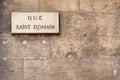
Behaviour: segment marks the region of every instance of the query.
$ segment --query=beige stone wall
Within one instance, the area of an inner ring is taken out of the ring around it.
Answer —
[[[0,80],[120,80],[120,12],[120,0],[0,0]],[[24,11],[40,12],[44,11],[47,12],[52,11],[56,11],[60,13],[60,35],[53,34],[51,35],[47,34],[27,35],[12,35],[10,30],[11,28],[11,12],[15,11],[21,12]]]

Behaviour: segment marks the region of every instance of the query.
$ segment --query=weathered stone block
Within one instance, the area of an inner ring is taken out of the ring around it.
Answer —
[[[11,12],[14,11],[19,11],[17,12],[22,11],[39,11],[39,4],[38,0],[20,0],[22,1],[16,0],[10,0],[12,1],[6,0],[1,0],[0,2],[1,6],[0,10]]]
[[[79,73],[81,71],[77,70],[79,69],[77,61],[76,61],[73,63],[72,63],[68,61],[58,59],[54,60],[55,59],[51,59],[49,60],[41,60],[43,61],[39,60],[25,60],[24,64],[25,68],[24,70],[25,70],[24,74],[25,78],[25,80],[43,80],[41,79],[50,80],[62,80],[60,79],[65,80],[80,80]]]
[[[97,37],[93,37],[89,36],[91,37],[87,37],[81,38],[80,44],[82,45],[78,48],[81,48],[80,58],[99,58],[100,57],[99,54],[99,38]]]
[[[112,42],[112,37],[100,37],[99,40],[100,38],[99,48],[99,52],[101,57],[111,57],[115,55],[115,54]]]
[[[82,58],[95,58],[97,57],[98,59],[99,55],[99,38],[95,37],[91,37],[87,38],[89,37],[85,37],[83,38],[79,39],[81,40],[70,40],[66,39],[52,38],[52,42],[53,41],[50,47],[51,47],[50,53],[52,58],[54,57],[59,58],[69,58],[73,59]]]
[[[39,38],[35,36],[29,36],[25,35],[25,36],[14,35],[14,36],[5,37],[1,37],[0,40],[0,52],[1,56],[0,54],[0,59],[5,59],[3,58],[8,59],[23,59],[21,58],[30,59],[40,59],[44,57],[50,58],[49,57],[49,38],[45,37],[39,37]]]
[[[5,61],[1,60],[0,61],[0,79],[3,80],[22,80],[22,61],[20,60],[3,60]]]
[[[115,23],[116,19],[115,18],[116,16],[112,14],[97,14],[96,18],[95,16],[96,21],[96,25],[99,30],[98,31],[98,35],[101,36],[114,36],[113,33],[113,28],[114,28],[116,24],[115,25],[116,21]]]
[[[116,29],[116,31],[119,30],[115,28],[116,26],[116,15],[112,14],[108,14],[96,13],[80,13],[80,23],[79,21],[80,27],[78,28],[79,34],[78,35],[82,37],[84,36],[88,37],[89,36],[94,37],[98,36],[96,37],[101,36],[114,36],[118,34],[114,34],[115,30],[113,29]]]
[[[86,36],[96,37],[99,33],[98,34],[99,28],[97,28],[96,16],[98,16],[96,14],[86,13],[80,13],[80,23],[79,21],[80,25],[79,30],[79,35],[78,33],[79,37],[88,37]]]
[[[114,12],[115,10],[113,4],[114,6],[114,0],[104,0],[106,1],[102,0],[94,0],[93,3],[95,11],[96,12]]]
[[[81,70],[81,74],[80,77],[81,75],[81,80],[116,80],[116,77],[115,77],[113,72],[115,68],[114,65],[115,67],[115,61],[111,59],[95,59],[91,60],[85,59],[87,60],[81,60],[80,63]]]
[[[69,39],[67,38],[72,39],[76,39],[77,40],[79,36],[78,37],[79,31],[78,29],[80,28],[80,17],[79,12],[61,12],[60,15],[60,35],[57,35],[61,37],[59,38],[65,38]]]
[[[51,57],[62,58],[67,58],[72,57],[76,59],[78,58],[80,50],[79,51],[80,46],[80,42],[81,41],[77,40],[73,42],[73,40],[63,39],[55,38],[50,39],[52,40],[52,42],[50,46],[51,48],[50,52],[51,56]]]
[[[9,74],[8,70],[4,69],[0,69],[0,79],[3,80],[9,80]]]
[[[99,40],[100,38],[99,48],[99,52],[101,56],[101,57],[105,58],[118,57],[119,59],[120,55],[119,53],[120,45],[120,38],[118,37],[100,37]]]
[[[80,10],[83,11],[94,11],[93,6],[93,0],[79,0],[80,2]]]
[[[39,60],[25,60],[24,63],[24,80],[50,80],[49,77],[50,68],[50,64],[48,60],[41,60],[43,61]]]
[[[39,37],[41,36],[28,36],[24,37],[23,38],[21,37],[22,40],[19,40],[23,42],[23,45],[25,40],[26,42],[27,40],[27,44],[24,45],[23,46],[24,49],[22,50],[24,51],[23,56],[25,59],[43,59],[44,57],[49,58],[50,55],[49,52],[50,49],[49,44],[50,46],[49,41],[49,37],[47,36]]]
[[[50,78],[48,79],[53,80],[62,80],[60,79],[65,80],[80,80],[80,68],[78,66],[78,61],[76,60],[72,62],[68,60],[64,59],[59,60],[61,59],[56,59],[56,62],[55,60],[51,61],[50,66]]]
[[[39,0],[40,6],[40,11],[79,11],[79,1],[77,0],[60,0],[62,1],[56,0],[50,0],[52,1],[46,0]]]
[[[22,58],[22,52],[21,49],[22,51],[21,45],[14,37],[0,37],[0,59],[18,59]]]
[[[120,24],[119,19],[120,21],[120,15],[118,14],[116,14],[116,16],[112,18],[110,19],[112,20],[108,20],[112,22],[109,22],[111,23],[109,24],[114,26],[107,27],[107,32],[108,30],[107,35],[110,36],[120,36]]]
[[[120,1],[118,0],[80,0],[80,10],[83,11],[96,12],[101,12],[112,13],[118,11],[118,9],[114,7],[117,7]],[[116,4],[117,4],[117,5],[116,6]]]

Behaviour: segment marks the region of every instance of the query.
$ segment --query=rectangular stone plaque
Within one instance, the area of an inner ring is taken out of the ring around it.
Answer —
[[[11,32],[14,34],[20,33],[27,34],[42,33],[59,33],[59,13],[57,12],[12,12],[12,16],[10,17],[12,17]]]

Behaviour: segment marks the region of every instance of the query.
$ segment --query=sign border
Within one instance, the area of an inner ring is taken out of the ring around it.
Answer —
[[[10,28],[11,34],[60,34],[60,16],[59,12],[12,12],[11,15],[11,30]],[[12,14],[14,13],[57,13],[58,15],[58,32],[50,32],[52,33],[47,32],[43,33],[44,32],[39,33],[41,32],[36,33],[32,33],[31,31],[31,33],[23,32],[19,33],[18,31],[18,33],[14,32],[12,32]]]

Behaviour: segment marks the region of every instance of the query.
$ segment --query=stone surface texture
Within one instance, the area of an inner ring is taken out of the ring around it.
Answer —
[[[120,80],[120,13],[120,0],[0,0],[0,80]],[[11,34],[11,12],[44,12],[42,11],[49,12],[59,12],[60,16],[60,34],[38,34],[34,35],[20,34]]]

